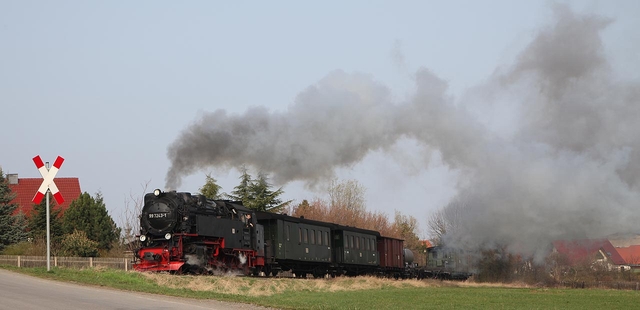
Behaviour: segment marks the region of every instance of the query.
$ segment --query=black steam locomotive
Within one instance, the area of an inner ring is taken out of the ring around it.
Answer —
[[[414,254],[403,247],[403,240],[381,236],[380,232],[284,215],[250,210],[238,202],[223,200],[210,200],[201,195],[179,192],[163,192],[157,189],[152,193],[146,194],[140,220],[141,228],[139,239],[143,245],[136,253],[135,269],[141,271],[166,271],[182,273],[210,273],[220,271],[238,270],[245,274],[262,274],[275,276],[282,271],[290,271],[298,277],[310,275],[317,277],[344,275],[378,274],[399,277],[420,277],[423,272],[410,269]]]
[[[194,272],[202,272],[214,270],[242,269],[246,271],[264,265],[263,226],[257,225],[254,213],[240,204],[228,201],[210,200],[201,195],[193,195],[189,193],[165,192],[157,189],[152,193],[146,194],[140,220],[141,231],[139,237],[143,247],[136,252],[135,270]]]

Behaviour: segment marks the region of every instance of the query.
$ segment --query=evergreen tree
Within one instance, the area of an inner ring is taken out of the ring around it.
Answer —
[[[271,186],[268,181],[268,175],[259,172],[258,179],[253,182],[250,188],[254,198],[251,202],[248,207],[258,211],[266,211],[275,213],[280,211],[290,204],[292,200],[287,201],[283,201],[279,198],[284,192],[282,188],[272,191]]]
[[[38,204],[33,206],[33,210],[29,219],[28,220],[28,225],[29,236],[34,239],[46,239],[46,197]],[[55,200],[50,198],[50,226],[51,242],[57,244],[62,238],[64,234],[62,227],[61,211],[60,208],[56,208]]]
[[[278,212],[282,211],[287,206],[291,203],[291,200],[283,202],[279,197],[285,192],[280,188],[274,191],[271,190],[271,186],[268,181],[268,176],[263,173],[259,173],[258,178],[253,180],[246,167],[243,166],[239,185],[235,187],[231,194],[226,195],[228,199],[239,201],[242,201],[243,205],[251,209],[259,211]]]
[[[14,220],[15,225],[18,229],[19,237],[18,236],[19,241],[26,241],[28,238],[28,219],[24,212],[23,213],[21,209],[17,214],[14,215]]]
[[[72,234],[76,230],[83,231],[88,239],[97,242],[99,249],[107,251],[111,249],[114,243],[119,240],[120,230],[108,213],[101,194],[97,193],[95,199],[85,191],[78,199],[73,201],[65,212],[63,219],[63,229],[68,234]]]
[[[13,215],[14,211],[17,209],[18,205],[9,202],[16,196],[12,192],[9,186],[8,182],[0,167],[0,251],[2,251],[6,246],[25,240],[26,236],[24,224],[24,216],[21,212],[22,217]]]
[[[245,206],[249,206],[250,202],[254,199],[251,187],[253,183],[251,176],[248,172],[247,168],[243,166],[242,169],[242,174],[240,178],[241,182],[238,186],[234,187],[234,191],[231,192],[231,194],[227,194],[227,197],[232,200],[242,201]]]
[[[207,174],[206,177],[206,182],[204,186],[200,188],[200,193],[206,197],[210,199],[220,199],[220,192],[221,188],[222,187],[217,184],[217,180],[214,178],[209,174]]]

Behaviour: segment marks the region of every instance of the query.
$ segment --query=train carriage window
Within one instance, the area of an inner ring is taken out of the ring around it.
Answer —
[[[349,236],[349,246],[350,248],[354,248],[354,238],[353,236]]]
[[[365,241],[365,250],[368,250],[366,251],[370,250],[370,242],[369,244],[370,239],[368,238],[367,238],[363,241]]]
[[[309,239],[311,244],[315,244],[315,230],[310,230],[310,235]]]
[[[299,227],[299,243],[303,242],[302,241],[302,228]]]
[[[304,243],[308,243],[308,229],[305,228],[304,231],[303,238],[304,242],[303,240]]]
[[[317,243],[318,245],[322,245],[322,231],[318,231],[317,238]]]
[[[329,233],[327,232],[325,232],[324,245],[327,246],[329,245]]]
[[[291,225],[287,224],[286,236],[286,240],[289,241],[290,241],[290,226]]]
[[[355,237],[356,246],[355,247],[356,249],[360,249],[360,239],[359,237]]]

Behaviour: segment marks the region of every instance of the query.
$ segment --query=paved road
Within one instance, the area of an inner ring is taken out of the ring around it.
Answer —
[[[123,291],[111,289],[60,282],[38,278],[0,269],[0,309],[20,309],[47,310],[66,309],[70,310],[135,309],[164,310],[169,309],[192,309],[196,310],[205,309],[265,309],[250,305],[222,302],[218,301],[189,299]]]

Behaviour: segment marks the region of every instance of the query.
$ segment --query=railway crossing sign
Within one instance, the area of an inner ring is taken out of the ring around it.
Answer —
[[[59,205],[63,203],[64,200],[56,185],[54,181],[55,176],[59,170],[65,159],[60,156],[58,156],[55,161],[52,168],[45,167],[45,165],[39,155],[38,155],[33,158],[34,162],[44,180],[43,181],[35,195],[32,201],[33,203],[38,204],[41,202],[46,193],[47,189],[49,189],[53,195],[54,198]]]

